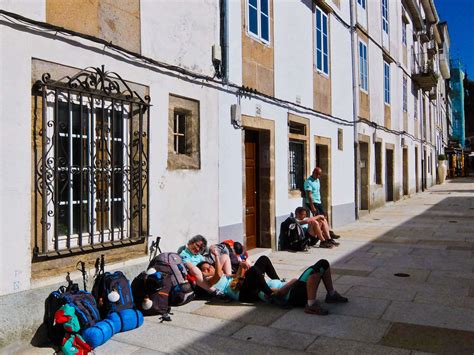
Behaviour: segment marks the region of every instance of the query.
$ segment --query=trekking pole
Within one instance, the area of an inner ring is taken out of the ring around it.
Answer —
[[[87,291],[87,273],[85,265],[85,262],[81,261],[80,260],[76,266],[76,270],[77,269],[81,272],[83,280],[84,291]],[[77,265],[80,265],[80,269],[77,268]]]
[[[101,254],[100,261],[100,271],[103,275],[105,271],[105,258],[104,254]]]
[[[159,245],[161,238],[160,236],[157,236],[155,241],[152,242],[150,246],[150,256],[149,260],[150,260],[156,257],[158,250],[161,254],[161,250],[159,246]]]

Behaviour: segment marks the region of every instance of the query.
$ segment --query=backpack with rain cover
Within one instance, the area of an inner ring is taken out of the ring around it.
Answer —
[[[287,219],[281,223],[280,232],[280,239],[279,237],[280,250],[305,251],[310,243],[309,238],[307,238],[303,229],[297,222],[292,212]]]

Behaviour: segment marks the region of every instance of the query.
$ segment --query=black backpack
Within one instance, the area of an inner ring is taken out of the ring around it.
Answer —
[[[172,285],[169,296],[169,302],[170,306],[178,306],[183,305],[193,300],[195,296],[193,288],[187,277],[187,270],[181,258],[177,253],[170,252],[166,252],[160,254],[151,260],[148,267],[148,271],[152,268],[161,273],[162,277],[165,278],[170,275]]]
[[[102,254],[100,261],[96,260],[96,278],[93,286],[92,293],[97,301],[101,315],[105,318],[110,312],[119,312],[126,309],[133,309],[135,308],[133,296],[129,281],[121,271],[111,272],[104,272],[104,257]]]
[[[134,296],[137,308],[146,316],[151,315],[162,315],[164,320],[172,320],[169,318],[170,308],[169,296],[172,288],[171,272],[170,272],[169,268],[167,272],[158,271],[154,272],[148,272],[144,271],[139,274],[132,282],[131,288]]]
[[[279,244],[279,250],[303,251],[307,250],[308,246],[310,245],[310,241],[307,237],[303,229],[297,222],[292,212],[287,219],[281,223],[280,229]]]
[[[63,325],[56,324],[54,319],[56,311],[60,309],[65,304],[69,304],[75,308],[75,312],[78,318],[81,328],[84,329],[94,325],[100,321],[100,314],[95,300],[91,293],[79,290],[79,288],[77,284],[70,282],[67,287],[61,286],[57,291],[53,291],[47,298],[45,302],[45,312],[43,322],[46,326],[48,339],[54,344],[59,346],[64,338],[65,332]]]

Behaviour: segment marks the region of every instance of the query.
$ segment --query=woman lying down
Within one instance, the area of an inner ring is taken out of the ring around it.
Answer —
[[[284,307],[305,307],[305,312],[310,314],[325,315],[329,313],[327,309],[323,308],[316,300],[317,289],[322,279],[327,291],[325,303],[347,303],[348,299],[340,295],[333,287],[329,261],[322,259],[306,269],[298,279],[293,279],[287,282],[281,281],[276,272],[268,256],[261,256],[252,267],[245,263],[241,263],[236,275],[229,276],[224,274],[219,264],[219,258],[216,257],[215,267],[207,262],[202,262],[197,265],[204,277],[212,287],[219,290],[232,299],[248,303],[256,302],[260,298]],[[217,253],[215,250],[211,249],[211,253]],[[265,279],[265,274],[269,279]]]

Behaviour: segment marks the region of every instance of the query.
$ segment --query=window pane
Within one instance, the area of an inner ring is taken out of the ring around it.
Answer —
[[[60,101],[58,103],[58,117],[57,115],[59,133],[62,133],[69,134],[69,120],[68,105],[66,102]]]
[[[176,137],[178,140],[177,144],[178,146],[178,153],[181,154],[185,154],[187,153],[186,146],[186,138],[182,136],[176,136]]]
[[[260,0],[260,11],[264,14],[269,15],[268,6],[268,0]]]
[[[113,150],[114,156],[113,161],[112,163],[114,168],[118,168],[123,167],[123,153],[124,155],[123,147],[123,143],[120,141],[114,141],[113,144]]]
[[[121,201],[115,201],[113,207],[112,225],[114,229],[119,228],[121,228],[122,224],[123,216],[123,202]]]
[[[305,148],[305,143],[298,141],[290,141],[289,146],[289,188],[303,190],[303,185],[305,177],[304,175],[305,167],[305,156],[304,152]]]
[[[67,170],[63,170],[65,171],[60,171],[58,174],[57,186],[58,190],[58,202],[68,202],[69,200],[69,190],[70,186],[69,181],[69,174]]]
[[[120,171],[114,173],[114,186],[113,197],[114,199],[117,198],[123,199],[123,173]]]
[[[257,9],[250,6],[249,7],[249,32],[254,33],[252,34],[258,35],[258,18]]]
[[[267,16],[262,13],[261,16],[261,38],[267,41],[269,41],[269,21]]]
[[[80,204],[74,204],[73,207],[73,229],[72,233],[74,234],[85,233],[88,231],[88,208],[87,203],[83,204],[82,217],[82,226],[83,224],[82,230],[80,230],[81,206]]]
[[[124,125],[123,118],[123,113],[120,111],[116,111],[114,112],[113,123],[113,137],[116,138],[123,138],[123,123]]]
[[[328,56],[326,55],[324,55],[323,60],[323,69],[324,73],[328,74],[329,73],[328,68]]]
[[[257,0],[249,0],[249,5],[253,6],[253,7],[257,8]]]
[[[57,146],[58,158],[57,167],[60,168],[67,168],[69,163],[69,137],[67,136],[59,136],[58,139],[58,148]]]
[[[59,236],[63,236],[68,234],[69,227],[69,211],[68,204],[64,204],[66,205],[59,205],[58,208],[57,225],[58,231],[57,231]]]

